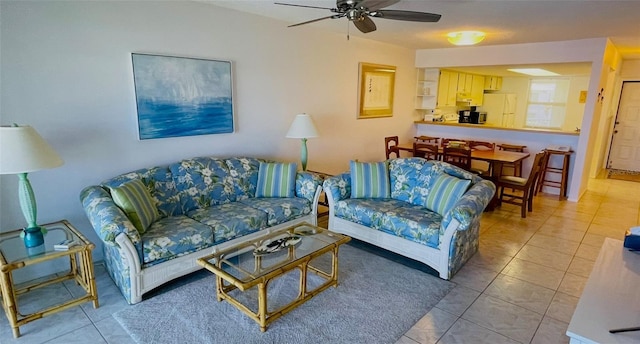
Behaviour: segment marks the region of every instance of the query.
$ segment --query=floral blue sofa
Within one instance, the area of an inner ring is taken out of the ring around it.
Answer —
[[[363,179],[354,170],[354,161],[349,172],[340,174],[324,180],[323,186],[329,205],[329,229],[375,245],[421,262],[434,268],[442,279],[450,279],[478,249],[478,242],[480,217],[497,189],[493,183],[447,163],[419,158],[399,158],[387,160],[385,172],[379,172],[379,176],[386,173],[385,178],[376,179],[376,183],[388,181],[388,195],[373,197],[364,194],[354,198],[354,178],[358,178],[358,188],[375,183],[367,179]],[[458,185],[457,189],[447,188],[446,182]],[[451,190],[459,194],[452,196],[448,195]]]
[[[199,269],[196,259],[211,253],[214,248],[222,249],[239,241],[261,236],[271,231],[303,222],[317,224],[317,201],[321,191],[321,179],[318,175],[306,172],[297,172],[294,164],[287,164],[290,168],[287,190],[281,195],[259,194],[262,165],[265,161],[253,158],[226,158],[200,157],[180,161],[172,164],[147,168],[123,174],[82,190],[80,198],[87,216],[102,242],[106,269],[128,302],[132,304],[140,302],[143,294],[166,282]],[[136,198],[137,213],[129,213],[126,204],[119,204],[123,190],[130,193],[131,197]]]

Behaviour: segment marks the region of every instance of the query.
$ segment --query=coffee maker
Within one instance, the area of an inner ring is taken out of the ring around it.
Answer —
[[[476,106],[472,106],[467,110],[459,110],[459,116],[458,123],[483,124],[486,122],[486,112],[480,112],[476,111]]]

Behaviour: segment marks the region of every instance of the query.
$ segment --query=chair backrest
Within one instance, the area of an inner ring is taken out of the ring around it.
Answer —
[[[491,151],[495,150],[495,143],[488,142],[482,141],[472,141],[468,144],[471,149],[489,150]]]
[[[428,160],[438,160],[439,154],[439,147],[434,144],[415,142],[413,144],[413,157],[420,157],[424,158]]]
[[[471,170],[471,150],[467,148],[449,147],[445,146],[443,149],[443,161],[467,170]]]
[[[527,180],[525,184],[525,188],[531,188],[531,191],[535,190],[536,185],[537,181],[546,161],[547,154],[544,150],[535,155],[533,164],[529,175]]]
[[[451,138],[442,138],[441,141],[442,146],[445,147],[449,145],[449,142],[453,141],[464,142],[468,144],[468,140],[459,139]]]
[[[415,142],[433,143],[437,145],[439,143],[439,139],[441,138],[428,136],[420,135],[422,136],[418,136],[414,137]]]
[[[502,144],[498,144],[497,146],[499,149],[500,150],[518,152],[524,152],[524,149],[528,146],[520,145]]]
[[[395,153],[397,159],[398,157],[399,159],[399,150],[398,148],[399,140],[398,136],[392,136],[390,137],[385,137],[385,149],[386,159],[390,159],[390,157],[391,153]]]

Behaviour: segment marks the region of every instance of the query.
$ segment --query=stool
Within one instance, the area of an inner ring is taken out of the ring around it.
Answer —
[[[548,149],[544,149],[545,155],[543,165],[543,169],[540,174],[538,181],[537,192],[541,192],[544,186],[555,187],[560,189],[559,200],[566,198],[570,157],[573,151],[560,151]],[[549,161],[552,155],[558,155],[563,156],[563,162],[562,167],[553,167],[549,166]],[[561,176],[560,181],[558,181],[547,179],[548,174],[560,174]]]

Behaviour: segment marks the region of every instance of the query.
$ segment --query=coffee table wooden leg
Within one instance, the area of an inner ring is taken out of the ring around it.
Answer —
[[[216,275],[216,291],[217,301],[219,302],[223,300],[222,294],[223,294],[223,282],[222,278]]]
[[[99,300],[98,296],[96,283],[95,278],[95,272],[93,263],[92,258],[92,252],[89,250],[87,250],[82,253],[84,265],[86,267],[83,272],[89,289],[88,292],[93,298],[93,306],[96,310],[99,306]]]
[[[337,281],[338,273],[338,252],[339,246],[335,246],[334,251],[333,249],[332,265],[331,280],[335,289],[338,285]]]
[[[267,302],[267,295],[266,291],[267,283],[263,282],[258,284],[258,314],[260,322],[260,328],[261,332],[265,332],[267,327],[266,324]]]

